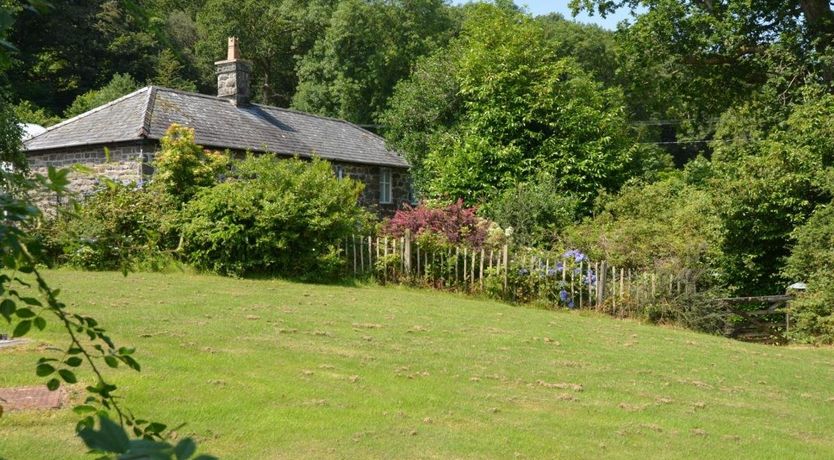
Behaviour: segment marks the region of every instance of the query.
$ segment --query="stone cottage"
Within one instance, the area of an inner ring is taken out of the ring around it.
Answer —
[[[250,62],[240,59],[236,38],[230,38],[227,59],[216,63],[218,87],[217,97],[153,86],[145,87],[109,103],[58,124],[24,142],[30,167],[37,172],[45,171],[48,166],[65,167],[77,164],[88,166],[96,173],[124,183],[138,182],[152,173],[151,163],[160,146],[160,140],[169,126],[174,123],[194,128],[197,143],[209,149],[242,153],[247,151],[305,158],[318,157],[330,161],[338,178],[349,177],[364,182],[365,187],[361,201],[364,206],[388,214],[410,199],[409,165],[400,155],[386,148],[383,138],[348,122],[287,109],[250,103]],[[74,192],[87,193],[95,188],[95,176],[73,173],[70,187]]]

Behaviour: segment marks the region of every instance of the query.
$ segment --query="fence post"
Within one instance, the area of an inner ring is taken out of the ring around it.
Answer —
[[[410,229],[406,229],[404,239],[404,250],[405,254],[404,259],[404,270],[409,277],[411,274],[411,233]]]
[[[503,280],[504,290],[505,296],[508,286],[508,263],[509,259],[508,254],[508,245],[504,243],[503,250],[503,273],[504,278]]]
[[[480,268],[479,275],[480,289],[482,292],[484,285],[484,262],[485,250],[482,246],[480,253]]]
[[[468,263],[467,265],[468,259],[468,249],[464,246],[463,253],[463,272],[462,270],[463,286],[464,290],[467,290],[467,283]]]
[[[358,275],[357,274],[357,264],[356,243],[356,237],[355,235],[356,234],[352,235],[353,247],[353,268],[354,276]]]

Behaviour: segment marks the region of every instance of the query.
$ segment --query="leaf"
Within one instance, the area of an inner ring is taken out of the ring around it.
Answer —
[[[120,347],[118,351],[119,351],[119,354],[124,355],[129,355],[134,353],[135,352],[135,348]]]
[[[21,308],[16,310],[15,314],[20,318],[31,318],[37,315],[30,309],[28,308]]]
[[[31,328],[32,323],[31,320],[23,320],[16,326],[13,332],[13,337],[20,337],[24,336],[28,333]]]
[[[42,317],[36,317],[34,320],[34,324],[37,329],[38,327],[38,330],[44,330],[46,326],[46,320]]]
[[[164,424],[157,422],[152,422],[144,430],[146,434],[158,434],[165,430],[167,426]]]
[[[54,391],[58,389],[60,385],[60,381],[56,378],[53,378],[47,382],[47,387],[50,391]]]
[[[73,412],[74,412],[79,415],[83,415],[89,413],[95,412],[96,408],[90,405],[78,405],[73,408]]]
[[[109,453],[127,453],[129,446],[129,439],[127,434],[122,427],[110,420],[108,417],[99,415],[100,430],[96,431],[95,429],[88,427],[81,429],[78,434],[88,448]]]
[[[38,300],[34,298],[30,297],[22,297],[24,298],[20,298],[20,300],[29,305],[36,306],[43,306],[41,302]]]
[[[195,441],[190,438],[183,439],[175,446],[174,453],[177,460],[185,460],[190,458],[196,451],[197,447]]]
[[[44,377],[49,375],[55,372],[55,367],[49,364],[45,363],[40,363],[36,368],[36,375],[40,377]]]
[[[65,364],[71,367],[77,367],[81,365],[82,363],[82,358],[75,356],[71,356],[73,357],[70,357],[64,361]]]
[[[67,369],[62,369],[58,371],[58,372],[62,379],[66,382],[70,384],[78,383],[77,382],[77,378],[73,372]]]
[[[124,362],[131,368],[137,371],[141,371],[141,368],[139,363],[134,359],[130,356],[122,356],[121,358],[123,362]]]
[[[11,322],[11,317],[14,313],[16,309],[15,303],[10,299],[4,299],[0,304],[0,314],[9,322]]]
[[[104,359],[107,365],[112,368],[117,368],[118,366],[118,362],[119,362],[115,357],[111,356],[105,356]]]

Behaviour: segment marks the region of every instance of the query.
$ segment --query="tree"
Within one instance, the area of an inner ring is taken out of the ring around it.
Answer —
[[[478,5],[469,12],[460,37],[436,57],[421,62],[413,78],[399,87],[387,119],[403,116],[410,101],[416,101],[416,112],[427,106],[433,107],[404,127],[396,126],[393,137],[404,145],[410,143],[417,149],[406,154],[415,159],[416,176],[426,178],[425,193],[450,199],[463,198],[470,204],[489,199],[540,172],[549,172],[558,191],[574,193],[587,207],[599,189],[616,189],[629,175],[634,166],[621,94],[615,89],[605,89],[572,60],[559,58],[553,51],[541,25],[525,15],[488,5]],[[434,82],[441,82],[440,96],[418,94]],[[425,125],[429,131],[425,137],[404,133],[408,129],[421,130]],[[446,74],[425,76],[424,71],[442,72]],[[441,127],[430,126],[434,119],[441,121]],[[450,93],[456,96],[448,100],[442,96]]]
[[[195,83],[183,77],[183,67],[176,55],[170,48],[166,48],[160,54],[153,83],[160,86],[194,92],[197,90]]]
[[[636,15],[635,23],[620,28],[617,35],[621,48],[618,70],[634,119],[675,120],[671,125],[678,133],[690,138],[707,139],[712,135],[716,119],[728,108],[742,103],[770,80],[787,76],[784,89],[796,88],[818,79],[829,83],[834,73],[831,69],[832,15],[828,0],[804,0],[799,2],[726,0],[722,1],[676,0],[572,0],[571,4],[575,12],[582,10],[605,15],[619,8],[631,8]]]
[[[358,123],[369,124],[374,122],[380,111],[384,109],[396,83],[407,76],[415,59],[429,53],[448,40],[453,24],[443,0],[398,0],[393,2],[356,0],[342,0],[334,12],[325,35],[317,41],[315,47],[300,62],[298,68],[299,87],[293,99],[293,106],[302,110],[346,119]]]
[[[96,90],[91,90],[77,97],[64,113],[65,118],[69,118],[80,114],[112,101],[132,92],[139,88],[139,84],[129,74],[115,74],[108,84]]]
[[[21,11],[10,35],[12,44],[16,47],[8,77],[13,83],[14,101],[27,100],[54,113],[61,113],[77,96],[104,85],[117,73],[130,74],[139,81],[147,81],[153,74],[158,48],[158,40],[142,7],[113,0],[93,0],[81,2],[65,0],[54,0],[48,9],[38,13],[28,9]]]
[[[793,232],[797,226],[804,224],[817,206],[830,202],[834,191],[834,140],[834,96],[809,93],[807,102],[794,106],[787,120],[760,138],[740,139],[729,142],[716,142],[713,164],[714,175],[710,182],[718,202],[724,229],[722,248],[724,255],[723,265],[730,284],[739,294],[750,295],[760,293],[770,294],[782,292],[788,280],[780,273],[794,241]],[[740,124],[734,117],[726,116],[721,123]]]
[[[226,58],[227,37],[236,35],[240,40],[242,57],[253,62],[252,87],[254,99],[261,102],[284,107],[288,106],[296,90],[297,81],[296,68],[318,38],[323,35],[336,0],[315,0],[311,1],[293,0],[270,1],[262,0],[207,0],[204,7],[197,14],[196,20],[199,39],[195,45],[199,68],[204,78],[203,86],[214,88],[214,62]]]

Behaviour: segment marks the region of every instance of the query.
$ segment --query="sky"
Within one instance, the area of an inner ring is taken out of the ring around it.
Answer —
[[[596,24],[607,29],[612,30],[616,28],[617,23],[624,19],[629,19],[630,15],[627,9],[620,9],[613,15],[603,18],[598,15],[590,16],[585,13],[580,14],[575,18],[572,17],[570,8],[568,6],[569,0],[515,0],[515,3],[520,6],[526,6],[531,13],[535,15],[539,15],[554,12],[560,13],[568,19],[573,19],[579,22]],[[462,4],[467,2],[467,0],[451,0],[455,4]]]

